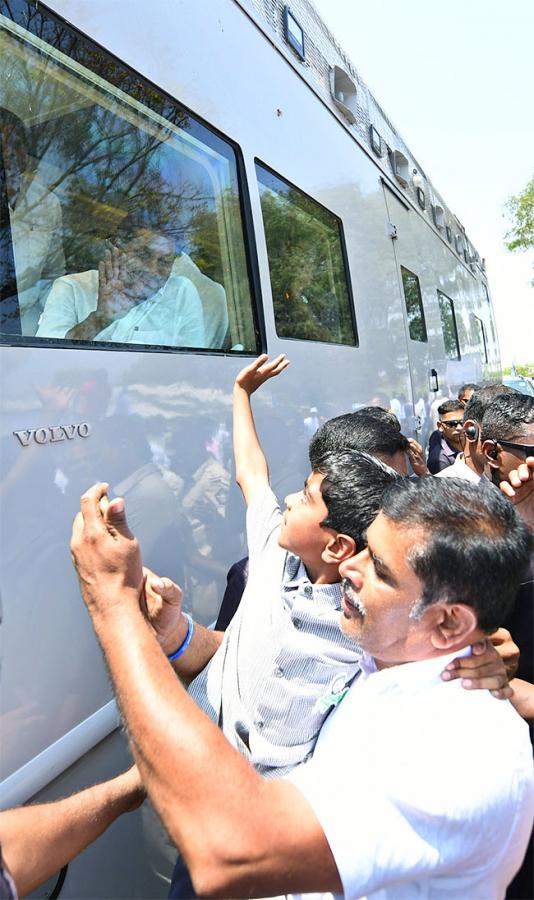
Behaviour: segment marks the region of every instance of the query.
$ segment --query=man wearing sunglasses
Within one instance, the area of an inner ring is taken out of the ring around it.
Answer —
[[[463,422],[464,406],[459,400],[449,400],[444,402],[439,406],[437,428],[440,433],[441,440],[432,447],[429,453],[427,464],[431,473],[436,474],[454,463],[457,455],[462,450]]]
[[[499,395],[487,408],[482,419],[481,434],[482,451],[490,471],[492,481],[497,485],[503,481],[507,481],[511,471],[516,469],[528,457],[534,455],[534,398],[516,392],[505,395]]]

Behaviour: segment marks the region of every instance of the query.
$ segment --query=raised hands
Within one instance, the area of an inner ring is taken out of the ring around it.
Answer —
[[[105,252],[104,257],[98,268],[98,299],[96,312],[101,321],[103,328],[112,322],[123,317],[136,304],[136,299],[131,290],[131,277],[128,271],[128,257],[125,252],[111,245]]]
[[[290,365],[289,361],[283,353],[269,362],[268,354],[262,354],[251,364],[242,369],[236,377],[235,384],[244,390],[249,396],[253,393],[266,381],[278,375]]]

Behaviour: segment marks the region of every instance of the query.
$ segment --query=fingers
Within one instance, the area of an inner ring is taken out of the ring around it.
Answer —
[[[100,502],[107,493],[109,486],[107,483],[97,483],[87,490],[82,496],[80,502],[80,510],[83,521],[83,525],[87,527],[95,526],[102,522],[103,515],[100,506]]]
[[[159,595],[166,604],[174,606],[181,607],[183,595],[181,588],[170,579],[165,577],[161,578],[156,577],[151,583],[151,586],[155,593]]]
[[[104,514],[104,522],[109,526],[125,537],[130,538],[134,537],[129,528],[126,517],[124,500],[121,498],[114,498],[108,505]]]
[[[499,646],[500,644],[507,643],[512,641],[512,637],[510,632],[504,627],[499,627],[496,631],[492,633],[489,637],[493,646]]]

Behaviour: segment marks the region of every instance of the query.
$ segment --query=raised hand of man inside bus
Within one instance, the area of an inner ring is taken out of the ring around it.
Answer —
[[[488,689],[497,699],[507,699],[513,696],[513,690],[509,683],[509,679],[513,677],[519,657],[519,649],[514,643],[509,632],[505,628],[500,628],[485,640],[479,641],[472,645],[472,656],[459,657],[450,662],[440,676],[446,681],[461,678],[463,687],[467,689]]]
[[[99,263],[98,272],[98,293],[97,308],[95,313],[101,324],[102,329],[111,323],[127,314],[140,299],[135,292],[129,265],[129,258],[127,252],[112,245],[105,253],[103,260]]]

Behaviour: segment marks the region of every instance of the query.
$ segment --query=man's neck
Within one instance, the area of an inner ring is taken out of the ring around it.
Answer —
[[[482,476],[484,473],[484,465],[479,466],[471,455],[470,447],[468,443],[464,449],[464,462],[473,472],[479,476]]]

